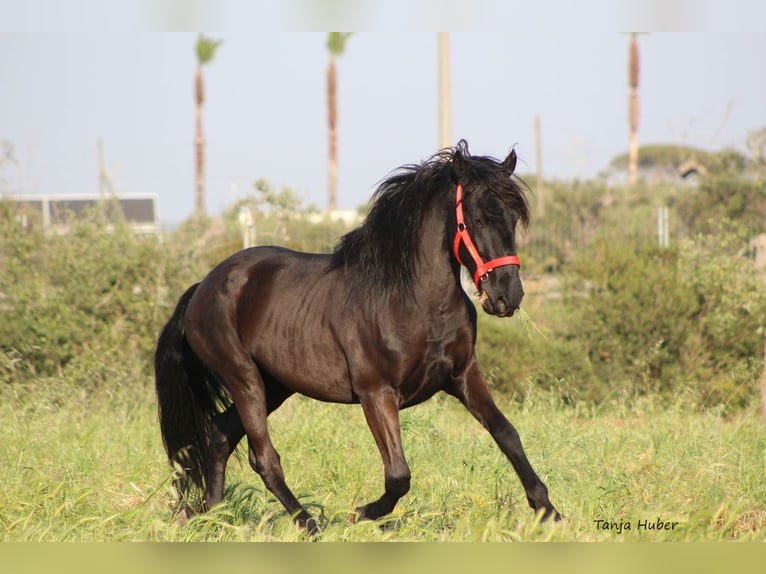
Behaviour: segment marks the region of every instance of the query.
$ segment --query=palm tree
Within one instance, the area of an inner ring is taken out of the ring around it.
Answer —
[[[438,58],[439,80],[439,148],[445,148],[451,146],[451,100],[450,77],[449,38],[449,33],[445,32],[438,32]]]
[[[327,90],[328,112],[329,142],[328,169],[329,176],[328,189],[328,211],[334,211],[337,207],[337,176],[338,172],[337,127],[337,77],[335,60],[344,53],[347,40],[352,33],[330,32],[327,39],[327,46],[329,53],[329,60],[327,70]]]
[[[204,146],[203,125],[202,121],[204,97],[204,83],[202,67],[212,61],[217,49],[221,44],[223,40],[213,40],[200,34],[196,44],[197,65],[195,79],[196,115],[196,135],[195,139],[196,151],[196,178],[195,215],[201,215],[205,213]]]

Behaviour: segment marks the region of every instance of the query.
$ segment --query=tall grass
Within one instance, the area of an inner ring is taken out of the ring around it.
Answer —
[[[518,479],[489,436],[455,400],[441,396],[401,413],[404,446],[413,474],[412,489],[387,520],[353,524],[347,519],[353,508],[380,495],[383,482],[382,464],[359,407],[322,404],[297,396],[270,417],[270,428],[292,490],[320,521],[323,541],[368,541],[661,540],[665,541],[766,540],[766,433],[752,410],[727,419],[712,411],[697,414],[680,400],[675,408],[659,407],[651,397],[629,403],[620,401],[597,407],[573,407],[562,404],[551,392],[530,391],[522,404],[506,399],[499,404],[518,428],[531,461],[549,487],[552,499],[566,518],[557,527],[536,523]],[[225,503],[181,527],[173,516],[171,478],[159,437],[153,393],[149,380],[129,375],[86,396],[63,380],[20,395],[8,384],[0,392],[0,540],[7,541],[295,541],[305,538],[241,456],[230,461]],[[679,524],[671,530],[638,530],[639,521],[656,522],[657,518]],[[597,520],[632,526],[604,530]]]

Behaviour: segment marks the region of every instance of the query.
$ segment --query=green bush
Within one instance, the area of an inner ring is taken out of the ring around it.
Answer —
[[[123,221],[114,221],[105,210],[95,209],[72,220],[65,235],[35,226],[23,229],[11,204],[0,204],[0,357],[0,380],[18,382],[39,378],[78,378],[80,386],[98,386],[111,378],[114,364],[129,362],[140,364],[144,373],[151,373],[151,357],[159,330],[172,312],[179,296],[191,283],[201,280],[214,265],[243,246],[236,205],[221,219],[193,216],[172,233],[162,236],[137,234]],[[308,251],[327,251],[346,228],[343,223],[328,221],[313,224],[294,214],[300,199],[287,188],[275,193],[265,182],[259,182],[256,194],[252,199],[261,236],[260,241]]]
[[[1,261],[0,290],[2,294],[3,319],[0,323],[0,353],[24,363],[26,371],[42,376],[61,374],[70,362],[82,355],[112,355],[118,351],[126,357],[145,359],[154,341],[159,319],[156,302],[162,279],[164,250],[156,237],[138,237],[124,224],[118,223],[107,230],[105,222],[95,214],[83,221],[74,222],[67,235],[46,234],[22,230],[12,217],[3,219],[0,240]]]
[[[637,249],[632,245],[609,238],[601,238],[582,256],[574,261],[566,300],[572,319],[568,325],[569,335],[583,339],[589,360],[602,380],[629,377],[637,384],[649,385],[651,381],[665,381],[672,375],[682,336],[694,311],[693,295],[684,289],[682,279],[679,275],[677,250]]]
[[[766,288],[763,277],[756,273],[747,245],[749,229],[729,223],[677,243],[668,249],[660,249],[649,235],[642,237],[636,222],[622,226],[612,224],[616,211],[642,213],[647,202],[637,196],[631,209],[623,205],[603,220],[601,233],[574,253],[562,269],[561,299],[546,294],[541,302],[527,296],[523,307],[530,308],[541,333],[515,318],[509,321],[490,318],[480,312],[477,352],[488,378],[498,388],[522,399],[530,388],[555,389],[563,400],[597,403],[608,398],[653,394],[669,398],[682,394],[702,407],[733,409],[744,407],[757,398],[760,374],[763,368],[764,328],[766,321]]]
[[[561,293],[529,295],[519,316],[505,321],[479,312],[477,352],[488,380],[500,391],[522,400],[531,389],[555,389],[563,401],[597,402],[609,397],[653,393],[664,395],[691,394],[700,405],[739,408],[754,398],[762,365],[766,292],[745,250],[747,232],[731,226],[675,244],[664,251],[637,235],[638,223],[617,227],[612,221],[617,215],[602,214],[599,234],[573,251],[563,268]],[[151,355],[159,332],[186,286],[202,277],[219,261],[242,246],[234,209],[221,221],[194,217],[166,236],[137,236],[125,223],[108,224],[99,213],[73,223],[67,236],[22,229],[10,209],[0,205],[0,380],[20,385],[68,383],[86,392],[134,376],[151,377]],[[312,224],[301,217],[291,217],[279,202],[290,199],[289,193],[272,201],[271,208],[257,211],[257,221],[263,231],[273,230],[275,243],[311,251],[328,251],[344,227],[332,222]],[[635,212],[649,209],[649,200],[636,199]]]
[[[687,189],[675,196],[670,203],[687,235],[692,236],[697,233],[714,233],[718,222],[725,220],[736,221],[753,235],[766,231],[766,186],[762,178],[748,177],[727,172],[714,174],[701,179],[698,186]]]
[[[657,392],[661,394],[692,392],[701,404],[722,404],[741,407],[756,396],[763,349],[763,327],[766,316],[766,289],[746,252],[742,233],[727,228],[712,235],[703,235],[668,250],[634,244],[613,233],[596,241],[591,248],[576,258],[569,272],[565,302],[569,316],[563,336],[580,340],[598,379],[636,393]]]
[[[593,391],[600,385],[593,378],[587,359],[582,353],[582,347],[577,339],[562,336],[549,326],[538,324],[535,318],[528,319],[514,318],[509,320],[491,317],[479,310],[476,352],[485,376],[491,386],[501,393],[512,397],[522,403],[532,389],[552,391],[566,403],[586,401],[601,398],[601,394]]]

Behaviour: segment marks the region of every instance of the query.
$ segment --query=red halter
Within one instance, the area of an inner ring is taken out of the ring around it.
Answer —
[[[461,240],[466,248],[476,266],[473,278],[475,284],[478,289],[481,289],[480,284],[488,279],[489,273],[498,267],[509,265],[521,266],[521,262],[517,255],[511,255],[499,257],[486,262],[482,259],[469,234],[464,219],[463,208],[462,204],[463,198],[463,191],[462,184],[458,184],[456,194],[456,207],[457,229],[453,245],[453,252],[457,260],[461,265],[465,266],[459,254]]]

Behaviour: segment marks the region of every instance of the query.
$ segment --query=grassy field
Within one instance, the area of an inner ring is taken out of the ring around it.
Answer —
[[[323,541],[616,541],[678,541],[749,540],[766,541],[766,432],[754,412],[725,420],[715,413],[694,414],[682,404],[661,408],[651,399],[585,409],[562,405],[548,395],[532,393],[522,406],[509,400],[498,401],[521,434],[528,454],[566,520],[557,526],[537,525],[516,475],[487,434],[455,400],[441,396],[402,413],[403,440],[413,475],[412,488],[387,521],[353,524],[346,520],[352,508],[377,497],[382,492],[382,464],[359,407],[328,405],[297,397],[291,399],[270,418],[272,435],[292,489],[321,523]],[[241,457],[230,462],[226,504],[179,527],[171,509],[170,476],[159,437],[153,392],[149,381],[120,384],[87,397],[80,391],[51,381],[44,392],[3,389],[0,418],[0,540],[9,541],[293,541],[305,539]],[[659,520],[665,529],[649,528]]]

